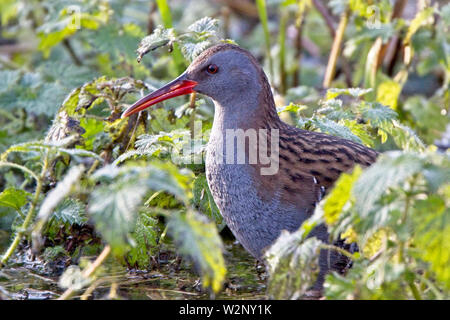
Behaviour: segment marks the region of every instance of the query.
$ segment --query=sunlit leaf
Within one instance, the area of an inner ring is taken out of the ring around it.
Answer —
[[[379,84],[377,90],[377,102],[390,107],[395,110],[397,109],[398,99],[401,92],[401,88],[400,84],[396,82],[391,80],[387,80]]]
[[[4,190],[0,193],[0,206],[12,208],[16,210],[18,210],[27,203],[28,199],[31,195],[31,194],[23,190],[11,187]]]
[[[348,201],[350,200],[351,195],[351,191],[354,183],[362,173],[361,169],[358,165],[351,174],[342,174],[336,183],[332,191],[328,194],[324,200],[323,208],[324,212],[324,217],[327,224],[330,225],[334,224],[338,219],[339,215]]]
[[[219,291],[225,278],[226,271],[224,259],[222,255],[223,246],[214,223],[209,222],[205,216],[196,213],[191,210],[186,213],[176,213],[170,216],[169,229],[172,236],[178,245],[178,249],[182,254],[191,258],[202,276],[202,282],[204,287],[211,287],[214,292]]]
[[[418,202],[417,207],[417,211],[414,219],[417,230],[415,239],[415,243],[420,250],[420,256],[431,265],[431,269],[435,272],[438,279],[444,284],[446,288],[450,288],[450,258],[450,211],[441,197],[432,196],[427,199]]]

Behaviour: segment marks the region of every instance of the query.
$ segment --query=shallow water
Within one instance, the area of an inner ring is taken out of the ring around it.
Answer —
[[[225,244],[225,257],[227,265],[227,275],[223,290],[214,297],[207,290],[202,290],[199,277],[193,270],[191,264],[183,261],[174,266],[173,262],[162,265],[156,270],[149,271],[137,270],[128,270],[111,258],[105,264],[105,270],[97,280],[97,285],[90,298],[97,299],[107,299],[112,297],[118,299],[150,299],[154,300],[167,299],[266,299],[265,273],[262,266],[256,264],[255,260],[237,243],[230,242]],[[12,259],[8,266],[0,270],[0,298],[7,299],[29,299],[38,300],[58,298],[64,291],[58,284],[59,276],[51,274],[47,265],[38,259],[22,254],[20,258]],[[9,236],[0,235],[0,248],[2,253],[9,241]],[[117,290],[111,290],[111,283],[117,284]],[[78,299],[79,295],[73,298]]]

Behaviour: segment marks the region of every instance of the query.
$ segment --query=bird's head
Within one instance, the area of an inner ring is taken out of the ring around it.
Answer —
[[[197,92],[208,96],[221,105],[226,106],[240,104],[250,106],[256,101],[264,85],[267,81],[263,71],[254,57],[247,51],[235,45],[229,44],[218,44],[204,51],[199,57],[194,60],[184,73],[166,85],[142,98],[127,109],[121,116],[126,117],[149,107],[162,101],[178,96]]]

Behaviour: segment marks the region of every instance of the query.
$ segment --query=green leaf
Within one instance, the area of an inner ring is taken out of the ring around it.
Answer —
[[[397,107],[399,96],[401,92],[401,86],[398,82],[391,80],[386,80],[378,85],[377,90],[377,96],[376,100],[381,104],[388,106],[395,110],[397,109]]]
[[[404,153],[392,151],[384,154],[380,156],[377,162],[364,171],[356,183],[353,191],[356,201],[356,209],[362,220],[366,219],[370,219],[370,221],[377,220],[377,225],[383,222],[374,210],[378,207],[374,205],[388,189],[397,186],[414,175],[422,171],[423,165],[423,161],[419,155],[411,153]]]
[[[326,96],[326,100],[329,100],[334,99],[341,95],[349,95],[356,98],[360,97],[372,91],[372,89],[371,88],[367,89],[357,88],[348,88],[344,89],[330,88],[332,89],[328,89]]]
[[[55,209],[72,190],[73,186],[78,183],[85,169],[83,165],[79,165],[71,168],[60,182],[58,182],[57,186],[48,193],[42,203],[38,213],[36,222],[32,232],[33,244],[34,249],[38,251],[42,243],[41,233],[47,221],[55,211]],[[74,214],[73,209],[71,212],[68,208],[67,215],[68,221],[72,219],[68,215]]]
[[[359,107],[361,113],[364,120],[369,121],[375,127],[379,126],[384,123],[392,120],[397,119],[397,114],[395,111],[388,107],[379,103],[371,103],[363,102]]]
[[[429,262],[431,266],[431,270],[435,273],[438,280],[443,283],[446,288],[450,290],[450,209],[446,207],[445,201],[436,195],[432,195],[428,199],[419,201],[416,205],[414,219],[416,230],[416,236],[413,243],[419,248],[418,252],[423,260]]]
[[[222,253],[223,245],[216,228],[215,224],[208,221],[206,217],[191,210],[186,213],[179,212],[171,215],[168,226],[170,233],[177,244],[179,252],[191,258],[202,276],[202,283],[204,287],[211,287],[214,292],[219,291],[225,278],[226,270],[224,259]]]
[[[189,31],[197,33],[203,35],[207,34],[208,35],[213,35],[217,31],[219,22],[217,19],[215,19],[208,17],[204,17],[200,19],[191,24],[188,28]]]
[[[88,29],[95,30],[108,21],[110,11],[107,5],[104,4],[100,6],[93,5],[88,8],[81,6],[77,6],[78,10],[71,11],[68,7],[60,10],[56,20],[49,20],[38,28],[38,34],[40,41],[38,49],[42,51],[46,59],[50,54],[51,49],[65,39],[70,37],[82,29]],[[82,9],[88,10],[91,12],[81,12]]]
[[[290,103],[289,105],[282,107],[277,108],[277,113],[280,114],[284,112],[292,112],[296,114],[303,110],[307,109],[307,106]]]
[[[137,216],[137,210],[148,190],[145,182],[135,175],[127,175],[110,184],[97,187],[92,193],[88,210],[94,220],[96,227],[99,231],[104,239],[109,243],[114,251],[118,253],[124,252],[129,239],[129,234],[135,227]]]
[[[141,212],[137,220],[135,229],[132,234],[135,244],[130,250],[127,255],[127,260],[128,264],[134,267],[142,269],[142,268],[146,268],[150,265],[151,261],[151,255],[156,254],[157,244],[157,240],[159,235],[158,220],[155,218],[144,212]]]
[[[72,144],[77,141],[77,135],[72,135],[58,140],[52,141],[32,141],[13,145],[8,148],[2,155],[2,160],[6,159],[9,154],[13,152],[27,153],[30,152],[39,152],[43,151],[48,150],[53,153],[61,153],[66,154],[72,156],[76,159],[78,157],[91,157],[103,162],[103,159],[98,155],[90,151],[82,149],[74,149],[66,148],[64,147]]]
[[[378,124],[379,130],[379,135],[383,135],[387,133],[390,135],[398,146],[400,148],[406,151],[423,151],[425,148],[425,146],[421,140],[414,131],[410,128],[402,124],[398,120],[394,120],[391,122],[383,122]]]
[[[187,204],[192,196],[192,185],[193,173],[186,169],[180,169],[169,163],[153,162],[142,167],[136,166],[129,166],[119,167],[112,165],[106,166],[96,171],[92,177],[95,181],[102,181],[103,183],[96,188],[92,194],[90,199],[88,211],[92,214],[97,228],[106,240],[113,248],[117,253],[124,251],[129,240],[129,234],[135,227],[136,220],[138,216],[138,209],[142,204],[144,196],[151,190],[158,191],[165,191],[173,195],[180,201]]]
[[[423,138],[425,142],[430,144],[441,137],[444,131],[445,132],[447,124],[450,123],[450,117],[441,115],[441,111],[445,110],[445,101],[438,99],[430,99],[420,96],[414,96],[407,99],[403,105],[403,109],[408,112],[413,119],[412,124],[419,134]]]
[[[219,209],[215,203],[208,185],[205,174],[201,174],[197,176],[194,182],[193,191],[193,203],[198,209],[200,211],[214,221],[221,231],[225,226],[222,215],[220,213]]]
[[[268,290],[272,298],[277,299],[301,299],[314,284],[317,278],[319,271],[319,254],[321,241],[314,238],[305,239],[305,231],[301,228],[293,233],[283,231],[277,240],[265,254],[269,267],[270,277]]]
[[[197,57],[205,50],[213,44],[214,43],[208,40],[207,40],[195,43],[189,42],[183,43],[181,50],[183,55],[188,61],[192,61]]]
[[[80,225],[84,225],[87,221],[85,206],[82,202],[76,199],[70,198],[66,198],[56,207],[54,211],[53,216],[54,221],[63,223],[70,226],[75,224]]]
[[[158,48],[167,45],[171,42],[176,40],[176,37],[172,29],[166,29],[160,25],[148,36],[147,36],[140,41],[138,48],[136,51],[138,55],[137,61],[140,62],[145,54]]]
[[[81,135],[84,139],[84,149],[94,151],[99,148],[97,148],[96,141],[100,141],[103,138],[109,137],[107,135],[103,135],[104,129],[104,122],[96,119],[82,118],[80,121],[80,126],[86,131]],[[102,144],[105,145],[106,143]]]
[[[429,7],[422,10],[418,11],[415,17],[411,22],[404,40],[405,45],[410,43],[413,36],[421,27],[427,23],[432,16],[434,12],[434,8],[433,7]]]
[[[310,121],[315,127],[319,128],[321,132],[340,137],[362,144],[362,140],[357,136],[347,127],[339,124],[326,118],[314,118]]]
[[[23,190],[11,187],[4,190],[0,194],[0,206],[12,208],[20,212],[20,208],[26,204],[28,200],[26,198],[31,196],[31,194]]]
[[[344,173],[340,176],[332,190],[326,197],[323,201],[324,219],[328,225],[332,225],[337,222],[340,214],[344,208],[344,207],[351,198],[353,185],[357,179],[358,179],[362,172],[361,168],[358,166],[353,169],[353,172],[350,174]]]
[[[7,25],[9,20],[10,20],[16,16],[18,9],[18,8],[20,4],[15,0],[3,0],[0,4],[0,21],[2,25]]]

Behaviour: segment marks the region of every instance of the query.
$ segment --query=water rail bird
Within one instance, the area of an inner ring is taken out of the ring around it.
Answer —
[[[126,117],[167,99],[195,92],[211,97],[215,106],[214,120],[207,148],[205,163],[207,180],[214,199],[227,225],[243,247],[257,259],[263,258],[264,252],[279,236],[282,230],[295,231],[313,212],[316,204],[333,185],[342,172],[351,171],[354,165],[368,166],[376,160],[377,152],[360,144],[339,137],[304,130],[288,125],[279,118],[268,79],[255,57],[248,51],[232,44],[218,44],[206,50],[193,61],[183,74],[166,85],[142,98],[127,109],[121,116]],[[319,283],[323,281],[324,274],[333,267],[328,256],[321,253]],[[312,235],[323,241],[329,241],[326,227],[322,225],[312,231]],[[243,149],[237,146],[239,136],[245,140]]]

